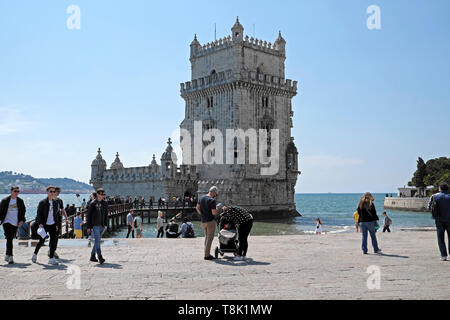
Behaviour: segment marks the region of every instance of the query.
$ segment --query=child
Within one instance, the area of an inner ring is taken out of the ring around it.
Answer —
[[[322,222],[320,218],[320,217],[315,221],[316,223],[316,227],[315,234],[321,234],[322,232]],[[314,223],[314,218],[313,221]]]
[[[388,217],[386,212],[384,211],[382,215],[383,215],[384,219],[384,224],[383,231],[384,233],[387,229],[388,232],[392,232],[390,230],[390,225],[392,224],[392,220]]]
[[[78,212],[76,217],[74,219],[74,228],[75,238],[78,239],[82,239],[82,226],[84,223],[81,217],[81,212]]]

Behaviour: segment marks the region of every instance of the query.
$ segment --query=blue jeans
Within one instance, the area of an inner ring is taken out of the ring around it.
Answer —
[[[447,231],[447,235],[449,240],[449,248],[450,246],[450,222],[445,222],[441,221],[438,219],[436,219],[436,228],[437,232],[438,244],[441,255],[441,257],[447,257],[447,250],[445,242],[445,231]]]
[[[101,257],[101,250],[100,243],[102,231],[104,230],[104,227],[100,226],[94,226],[92,229],[92,236],[94,239],[94,245],[92,249],[91,256],[95,256],[95,252],[98,255],[96,256]]]
[[[368,233],[370,233],[370,236],[372,241],[372,245],[374,249],[375,252],[379,250],[375,232],[375,222],[373,221],[371,222],[360,222],[360,225],[362,233],[362,247],[363,253],[367,253],[368,252],[367,243]]]

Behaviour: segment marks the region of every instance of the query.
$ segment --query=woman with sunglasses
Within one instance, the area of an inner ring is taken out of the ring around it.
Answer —
[[[358,223],[360,226],[362,234],[362,248],[363,254],[367,254],[368,252],[367,244],[368,234],[369,233],[372,241],[372,245],[375,253],[379,253],[382,251],[378,246],[375,230],[375,225],[379,218],[377,215],[374,203],[374,198],[370,192],[366,192],[361,198],[357,208],[357,212],[359,216]]]
[[[25,214],[26,210],[24,202],[21,198],[18,197],[19,192],[19,187],[14,186],[10,188],[11,195],[3,199],[0,204],[0,224],[3,224],[4,233],[7,241],[6,248],[5,261],[10,264],[14,264],[13,255],[13,240],[16,236],[17,230],[25,221]]]

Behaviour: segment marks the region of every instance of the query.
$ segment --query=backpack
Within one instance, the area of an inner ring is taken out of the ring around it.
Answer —
[[[432,196],[430,209],[433,219],[435,219],[439,217],[440,213],[439,206],[437,202],[436,201],[434,196]]]
[[[387,221],[388,225],[391,225],[392,224],[392,220],[388,217]]]
[[[187,228],[185,234],[185,238],[193,238],[195,236],[194,231],[194,230],[191,224],[187,224]]]

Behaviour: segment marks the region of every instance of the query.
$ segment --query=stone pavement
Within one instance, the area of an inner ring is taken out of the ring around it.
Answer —
[[[120,239],[118,246],[105,246],[102,251],[107,261],[103,266],[89,261],[90,250],[87,246],[87,240],[70,240],[65,244],[76,243],[80,245],[70,247],[64,246],[57,250],[63,262],[58,266],[49,266],[46,255],[48,247],[42,248],[36,265],[31,262],[32,248],[15,245],[15,265],[9,265],[3,262],[4,240],[1,244],[0,282],[0,299],[229,299],[450,299],[450,262],[440,262],[435,232],[419,231],[384,234],[377,233],[384,255],[363,255],[360,248],[361,236],[355,233],[340,234],[281,236],[255,236],[249,238],[249,255],[251,259],[247,262],[234,262],[225,258],[214,261],[204,261],[202,256],[203,238],[189,239]],[[378,266],[380,271],[380,289],[368,290],[367,281],[370,275],[366,271],[370,265]],[[80,289],[68,289],[67,283],[75,285],[76,269],[78,265],[80,273]],[[218,244],[215,237],[213,248]],[[61,240],[59,244],[64,245],[66,240]],[[67,274],[74,269],[75,274]]]

